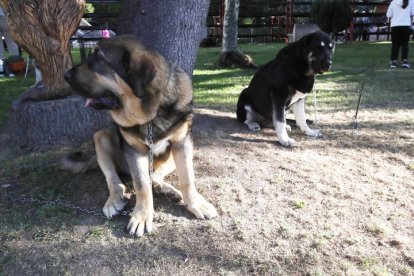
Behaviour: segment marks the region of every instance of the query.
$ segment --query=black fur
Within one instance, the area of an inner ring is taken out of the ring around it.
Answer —
[[[237,103],[237,117],[240,122],[245,122],[246,118],[246,113],[245,106],[249,105],[253,111],[259,114],[268,120],[273,120],[273,112],[275,107],[276,117],[276,121],[285,122],[285,109],[290,106],[293,95],[298,91],[306,94],[312,90],[314,83],[314,76],[317,74],[322,74],[330,69],[332,62],[332,57],[334,50],[334,45],[329,36],[325,33],[319,31],[307,35],[298,41],[290,44],[281,50],[274,59],[259,69],[251,81],[250,85],[242,91]],[[310,61],[310,53],[312,53],[313,61]]]

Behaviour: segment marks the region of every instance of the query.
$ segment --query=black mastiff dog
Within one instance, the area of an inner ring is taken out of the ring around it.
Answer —
[[[305,97],[312,90],[314,83],[316,74],[322,74],[330,70],[335,46],[330,37],[325,33],[320,31],[309,34],[297,41],[288,45],[277,54],[276,58],[260,68],[251,81],[250,85],[242,91],[237,103],[237,117],[239,121],[245,124],[253,131],[259,131],[260,127],[273,122],[273,126],[275,129],[281,144],[286,147],[296,146],[295,141],[288,136],[285,115],[286,109],[292,106],[293,111],[297,125],[309,136],[316,137],[321,137],[321,133],[315,130],[311,130],[306,122],[304,104]]]
[[[94,47],[86,62],[76,65],[63,76],[76,93],[86,98],[86,105],[98,109],[108,109],[114,121],[113,125],[94,134],[96,157],[86,162],[77,162],[69,157],[62,160],[63,166],[76,172],[83,172],[97,162],[106,178],[109,191],[109,197],[103,209],[104,214],[109,218],[120,213],[127,203],[124,185],[117,173],[122,172],[131,174],[136,195],[136,204],[128,225],[129,234],[140,236],[145,232],[151,232],[154,211],[152,191],[168,195],[178,200],[183,200],[188,210],[200,219],[217,217],[216,209],[197,192],[194,181],[193,158],[193,147],[191,135],[193,112],[193,94],[191,78],[181,69],[172,65],[160,53],[146,46],[133,36],[121,36],[102,40]],[[180,190],[165,182],[164,177],[174,171],[176,168],[180,184]],[[150,186],[149,163],[149,151],[153,139],[153,187]],[[152,126],[152,140],[149,135],[149,125],[150,121]]]

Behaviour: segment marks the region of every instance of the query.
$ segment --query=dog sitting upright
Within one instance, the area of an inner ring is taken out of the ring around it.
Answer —
[[[309,136],[316,137],[321,137],[321,132],[310,129],[306,122],[305,114],[304,101],[307,94],[312,90],[314,83],[316,74],[322,74],[330,70],[335,46],[330,37],[325,32],[319,31],[309,34],[297,41],[286,46],[277,54],[276,58],[260,68],[251,81],[250,85],[242,91],[239,97],[237,107],[237,117],[239,121],[245,124],[253,131],[259,131],[262,124],[262,126],[272,121],[281,145],[287,147],[292,147],[297,145],[295,141],[288,136],[285,114],[287,108],[292,107],[296,122],[300,129]]]
[[[193,145],[191,135],[193,112],[193,95],[191,79],[182,69],[174,66],[155,50],[146,46],[133,36],[120,36],[102,40],[94,47],[87,60],[69,70],[64,77],[76,93],[86,98],[86,105],[98,109],[108,109],[115,124],[95,133],[94,138],[96,158],[83,163],[66,157],[62,161],[63,166],[76,172],[83,172],[97,162],[105,176],[110,194],[103,210],[106,217],[111,218],[121,212],[126,205],[125,188],[118,174],[122,172],[131,174],[136,195],[136,204],[128,225],[129,234],[140,236],[146,231],[151,233],[154,209],[153,205],[152,188],[156,192],[161,193],[178,200],[183,199],[187,209],[200,219],[217,217],[216,208],[204,199],[196,190],[194,182],[193,157]],[[176,169],[180,184],[180,190],[165,182],[164,177]],[[151,188],[149,168],[150,149],[153,140],[153,180]]]

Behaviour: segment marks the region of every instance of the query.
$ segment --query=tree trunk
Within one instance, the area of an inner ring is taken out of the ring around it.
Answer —
[[[120,17],[117,34],[132,34],[140,38],[142,42],[154,48],[161,53],[170,61],[180,67],[191,76],[193,71],[201,35],[202,28],[205,24],[210,0],[178,0],[174,1],[168,0],[124,0],[123,8]]]
[[[67,146],[71,147],[80,145],[88,140],[92,139],[94,132],[113,122],[107,113],[84,107],[85,100],[77,96],[56,100],[72,94],[71,90],[63,78],[63,74],[72,67],[72,60],[69,47],[69,39],[76,30],[83,15],[86,0],[0,0],[1,5],[6,13],[9,30],[15,42],[30,54],[38,63],[42,73],[43,88],[38,86],[27,90],[22,96],[19,101],[15,101],[10,111],[9,122],[9,130],[12,141],[22,151],[40,151],[55,150]]]
[[[98,111],[92,108],[84,108],[85,100],[78,96],[73,96],[65,99],[31,102],[23,104],[14,103],[11,109],[9,120],[9,129],[11,138],[15,145],[23,152],[57,150],[63,147],[76,147],[89,140],[92,140],[93,134],[100,129],[105,127],[113,122],[107,111]]]
[[[227,52],[237,52],[237,46],[238,24],[238,18],[239,12],[240,0],[225,0],[225,12],[224,16],[223,35],[222,53]]]
[[[63,1],[59,0],[1,0],[1,4],[6,12],[9,29],[13,39],[16,43],[30,54],[39,64],[42,75],[43,87],[31,88],[21,97],[21,102],[29,100],[42,100],[59,98],[63,98],[73,93],[70,88],[63,78],[63,74],[72,67],[72,59],[69,47],[69,40],[72,34],[74,33],[82,18],[85,6],[85,0],[67,0]]]
[[[239,68],[256,68],[257,66],[251,57],[245,54],[240,53],[237,49],[238,23],[238,16],[239,12],[240,0],[225,0],[225,8],[223,32],[223,38],[222,51],[218,61],[216,61],[214,65],[217,67],[232,68],[232,69]]]
[[[10,0],[0,0],[0,4],[4,12],[6,13],[8,7],[9,1]]]

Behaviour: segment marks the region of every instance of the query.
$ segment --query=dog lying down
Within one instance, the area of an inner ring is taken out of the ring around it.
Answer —
[[[259,69],[251,81],[250,85],[242,91],[239,97],[237,107],[237,117],[239,121],[245,124],[253,131],[257,131],[267,124],[272,123],[276,131],[280,143],[286,147],[292,147],[298,144],[288,136],[287,131],[289,128],[286,123],[286,110],[290,107],[292,107],[296,123],[306,135],[314,137],[322,137],[319,131],[310,129],[306,122],[305,111],[305,98],[312,89],[315,81],[315,75],[324,73],[330,70],[335,46],[329,35],[321,31],[317,31],[309,34],[297,41],[288,45],[281,50],[274,59]]]

